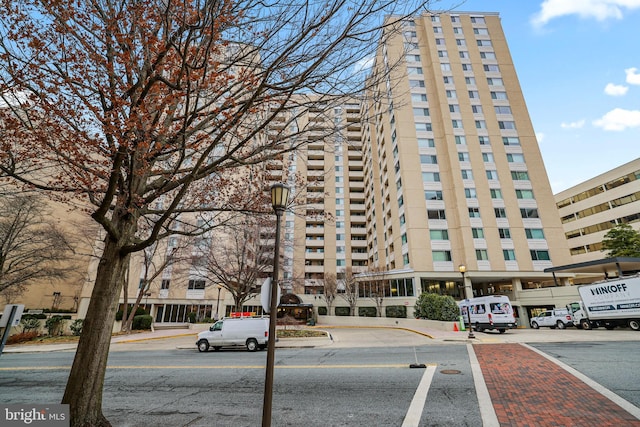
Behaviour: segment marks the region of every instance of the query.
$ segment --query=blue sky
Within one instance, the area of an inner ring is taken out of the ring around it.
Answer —
[[[618,166],[640,157],[640,17],[640,0],[442,0],[431,4],[434,10],[452,9],[460,11],[499,12],[503,27],[542,153],[552,189],[556,193]]]

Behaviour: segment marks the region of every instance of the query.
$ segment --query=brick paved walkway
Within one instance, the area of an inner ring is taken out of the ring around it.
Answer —
[[[640,427],[640,421],[616,404],[600,394],[559,366],[520,344],[475,344],[473,348],[481,368],[500,426],[535,427],[608,427]],[[552,391],[544,393],[543,388]]]

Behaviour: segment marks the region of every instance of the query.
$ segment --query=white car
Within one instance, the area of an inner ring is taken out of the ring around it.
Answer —
[[[573,326],[573,321],[568,309],[554,309],[552,310],[547,310],[539,314],[538,316],[531,318],[530,322],[531,328],[537,329],[541,327],[549,327],[552,329],[558,328],[559,329],[564,329],[569,326]]]
[[[240,346],[246,347],[248,351],[253,351],[266,348],[268,343],[269,322],[269,318],[227,318],[220,320],[214,324],[207,330],[199,333],[196,344],[200,352],[207,352],[211,346],[216,351],[223,347]]]

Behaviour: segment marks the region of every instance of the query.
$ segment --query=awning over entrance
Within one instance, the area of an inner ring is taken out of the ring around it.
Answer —
[[[599,274],[605,277],[614,277],[632,274],[640,271],[640,258],[630,257],[614,257],[591,261],[547,268],[544,272],[549,273],[553,273],[555,278],[555,272],[568,272],[588,274]]]

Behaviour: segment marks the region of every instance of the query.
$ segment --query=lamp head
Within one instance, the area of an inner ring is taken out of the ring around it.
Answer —
[[[284,210],[287,206],[289,194],[290,190],[289,187],[282,183],[277,183],[271,186],[271,194],[272,206],[275,211]]]
[[[466,266],[464,264],[460,264],[458,268],[460,273],[463,274],[466,272]]]

